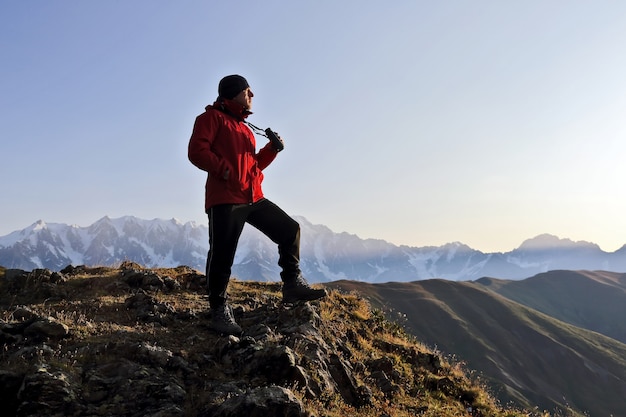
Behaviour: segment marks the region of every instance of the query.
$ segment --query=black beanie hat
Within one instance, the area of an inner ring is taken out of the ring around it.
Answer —
[[[230,75],[221,79],[218,88],[218,93],[221,98],[228,99],[232,99],[236,96],[242,91],[249,87],[247,80],[243,77],[239,75]]]

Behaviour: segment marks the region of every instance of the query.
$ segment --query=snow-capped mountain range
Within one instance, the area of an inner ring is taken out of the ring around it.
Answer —
[[[344,279],[372,282],[411,281],[433,278],[453,280],[474,280],[485,276],[506,279],[521,279],[554,269],[626,271],[626,246],[612,253],[602,251],[596,244],[582,241],[576,242],[550,235],[541,235],[526,241],[518,248],[506,253],[484,253],[457,242],[437,247],[420,247],[398,246],[382,240],[364,239],[349,233],[336,233],[325,226],[312,224],[303,217],[296,217],[302,228],[301,267],[310,282],[323,282]],[[130,216],[113,219],[106,216],[87,227],[38,221],[25,229],[13,232],[0,238],[0,266],[27,270],[46,268],[57,271],[68,265],[116,266],[127,259],[148,267],[172,267],[184,265],[203,271],[208,247],[208,231],[206,226],[191,222],[183,223],[177,220],[145,220]],[[236,277],[243,280],[274,281],[279,279],[278,257],[276,245],[250,226],[246,226],[240,240],[232,273]]]

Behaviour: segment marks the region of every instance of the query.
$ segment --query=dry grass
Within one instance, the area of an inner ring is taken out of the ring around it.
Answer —
[[[469,377],[462,365],[445,359],[409,336],[400,325],[386,320],[382,312],[372,309],[364,299],[353,293],[343,294],[334,290],[315,308],[321,322],[317,328],[323,340],[349,364],[358,385],[368,387],[372,394],[372,405],[358,408],[348,405],[335,393],[308,399],[302,391],[295,390],[311,414],[320,417],[380,417],[386,415],[397,417],[422,416],[428,417],[455,416],[514,417],[529,416],[528,412],[502,409],[481,383]],[[182,285],[179,291],[150,293],[157,302],[188,319],[164,325],[139,321],[125,305],[130,293],[128,288],[120,284],[120,268],[99,268],[72,275],[63,283],[64,297],[50,296],[35,285],[37,277],[32,275],[31,291],[11,292],[3,279],[4,270],[0,269],[0,318],[10,322],[17,306],[25,306],[39,315],[51,317],[71,327],[71,338],[47,347],[46,360],[71,374],[79,372],[81,362],[87,359],[81,355],[81,346],[103,344],[113,341],[135,341],[163,347],[190,361],[205,354],[220,342],[220,337],[207,332],[205,316],[208,302],[203,292],[189,289],[193,275],[188,268],[151,270],[160,275],[171,277]],[[232,303],[248,313],[267,303],[276,303],[280,298],[280,284],[245,282],[233,280],[229,288]],[[383,390],[369,367],[364,365],[376,361],[390,364],[390,378],[396,386],[393,396]],[[196,415],[206,403],[207,393],[199,386],[188,387],[187,415]],[[223,369],[206,367],[198,371],[198,378],[229,380]],[[28,365],[8,354],[8,346],[0,354],[4,369],[18,369]],[[292,347],[298,355],[304,356],[308,346],[304,343]],[[265,343],[281,343],[280,336]],[[102,351],[103,358],[112,353]]]

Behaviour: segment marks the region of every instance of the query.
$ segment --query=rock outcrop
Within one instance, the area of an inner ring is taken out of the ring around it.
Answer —
[[[183,417],[284,416],[289,417],[330,416],[511,416],[528,414],[499,408],[480,385],[469,379],[458,364],[452,364],[407,336],[398,325],[388,322],[357,295],[331,291],[329,297],[321,302],[286,305],[281,302],[279,284],[232,281],[229,291],[236,318],[245,331],[241,337],[217,335],[208,329],[209,317],[204,287],[205,277],[190,268],[146,269],[130,262],[118,268],[68,267],[56,273],[44,269],[29,271],[0,269],[0,401],[6,416],[124,416]]]

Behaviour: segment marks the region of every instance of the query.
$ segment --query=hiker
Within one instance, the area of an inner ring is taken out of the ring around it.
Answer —
[[[299,266],[300,238],[300,225],[274,203],[264,197],[262,190],[263,170],[274,160],[283,147],[283,140],[277,135],[278,143],[269,142],[257,152],[255,137],[249,126],[259,129],[245,121],[251,113],[253,93],[246,79],[239,75],[228,75],[219,82],[217,98],[213,105],[206,106],[205,111],[196,118],[188,149],[188,158],[198,168],[208,173],[205,189],[205,207],[209,223],[209,247],[206,269],[210,308],[212,312],[211,328],[221,333],[241,334],[242,330],[233,317],[232,309],[227,302],[227,290],[237,245],[245,223],[252,225],[278,245],[278,264],[282,269],[281,273],[283,302],[312,301],[326,296],[326,290],[312,288],[303,277]]]

